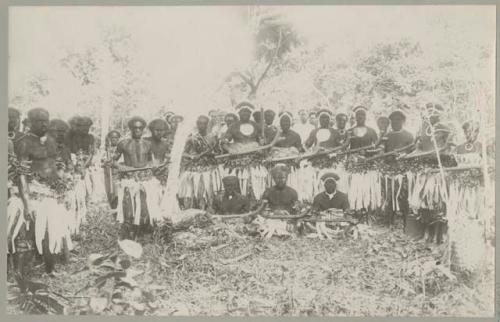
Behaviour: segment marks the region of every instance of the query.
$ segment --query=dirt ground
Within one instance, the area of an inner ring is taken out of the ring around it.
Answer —
[[[204,228],[193,228],[188,231],[175,233],[170,243],[159,243],[150,238],[141,241],[143,252],[139,259],[132,259],[130,268],[138,285],[132,288],[118,287],[110,281],[98,288],[94,286],[88,287],[98,276],[94,270],[85,269],[90,254],[105,254],[118,250],[118,225],[108,213],[107,204],[104,201],[91,205],[88,223],[83,227],[69,264],[57,266],[58,276],[52,279],[43,273],[43,264],[34,268],[32,279],[47,284],[50,290],[67,297],[66,314],[96,314],[111,315],[130,314],[153,315],[212,315],[332,316],[491,316],[493,312],[493,277],[491,268],[483,267],[473,274],[447,270],[446,260],[448,247],[411,240],[398,229],[394,230],[381,226],[365,227],[357,240],[342,237],[326,240],[307,237],[263,240],[258,237],[246,234],[244,223],[216,223]],[[23,313],[13,299],[15,284],[9,274],[9,296],[8,312],[12,314]],[[96,299],[103,299],[104,305],[96,305]]]

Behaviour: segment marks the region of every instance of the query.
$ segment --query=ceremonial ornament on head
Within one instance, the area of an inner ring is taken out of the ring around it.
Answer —
[[[279,118],[280,120],[285,117],[289,119],[291,123],[293,120],[293,116],[290,112],[286,111],[283,111],[279,113]]]
[[[323,183],[324,184],[329,180],[334,180],[332,181],[338,182],[338,181],[340,178],[336,173],[332,172],[328,172],[324,174],[323,174],[320,179]]]
[[[317,115],[318,119],[322,116],[325,115],[331,120],[332,116],[332,112],[326,109],[320,109],[322,110],[318,111]]]
[[[288,166],[282,163],[278,163],[271,169],[271,173],[272,177],[274,177],[281,173],[283,173],[288,176],[289,170]]]
[[[244,109],[248,110],[249,112],[253,112],[255,109],[254,105],[249,102],[242,102],[235,106],[236,111],[239,112]]]

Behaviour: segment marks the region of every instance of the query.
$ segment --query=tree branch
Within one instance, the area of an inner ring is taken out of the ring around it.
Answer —
[[[263,79],[264,79],[268,72],[274,61],[277,57],[281,46],[282,38],[282,31],[280,28],[279,33],[278,43],[275,52],[273,56],[270,60],[266,68],[259,78],[256,84],[255,85],[255,91],[251,92],[251,94],[255,94],[255,93],[259,87]]]

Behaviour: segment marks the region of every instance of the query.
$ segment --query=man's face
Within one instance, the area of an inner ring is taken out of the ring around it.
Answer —
[[[391,127],[393,131],[400,131],[402,128],[404,123],[404,119],[400,117],[393,117],[391,120]]]
[[[49,124],[49,119],[48,115],[38,115],[30,119],[31,127],[31,132],[38,136],[43,136],[47,133]]]
[[[307,118],[307,113],[305,111],[301,111],[303,112],[300,112],[299,116],[302,123],[303,124],[305,124],[307,122],[308,116]]]
[[[117,146],[119,141],[120,137],[117,133],[112,133],[109,137],[110,145],[114,147],[115,146]]]
[[[284,188],[286,186],[287,176],[282,170],[281,172],[277,173],[274,177],[274,179],[276,186],[280,189]]]
[[[199,132],[202,133],[206,133],[208,128],[208,123],[209,123],[208,119],[204,118],[200,118],[202,119],[197,120],[197,127]]]
[[[336,187],[337,185],[335,181],[333,180],[327,180],[324,185],[325,187],[325,191],[330,194],[336,191]]]
[[[311,115],[309,118],[309,123],[314,126],[317,126],[317,117],[315,115]]]
[[[265,113],[264,116],[264,120],[267,126],[272,125],[275,117],[275,115],[270,113]]]
[[[138,121],[135,121],[130,128],[131,132],[132,138],[137,139],[141,138],[143,134],[144,129],[144,125],[142,122]]]
[[[239,188],[239,186],[237,182],[230,182],[225,184],[224,183],[224,188],[227,193],[227,194],[231,195],[235,195],[237,192]]]
[[[90,128],[91,127],[85,124],[76,124],[75,127],[75,132],[82,135],[90,133],[89,132]]]
[[[256,112],[252,114],[253,118],[256,123],[260,123],[261,121],[261,114],[260,112]]]
[[[345,127],[347,122],[347,118],[345,117],[338,117],[337,116],[336,121],[337,128],[343,130]]]
[[[388,127],[390,123],[390,121],[386,119],[378,119],[377,121],[377,125],[381,133],[382,132],[386,132]]]
[[[323,128],[328,128],[330,124],[330,119],[328,115],[324,114],[322,114],[319,119],[320,127]]]
[[[287,132],[290,128],[291,124],[290,118],[288,117],[282,117],[280,120],[280,126],[283,132]]]
[[[251,115],[251,111],[250,110],[243,108],[245,109],[241,109],[238,114],[240,114],[239,115],[241,122],[248,122],[250,119]]]
[[[366,119],[366,113],[362,110],[355,112],[356,125],[357,124],[359,126],[364,126]]]
[[[160,140],[165,136],[166,128],[160,125],[157,125],[151,128],[151,134],[154,140]]]
[[[20,126],[20,119],[18,116],[10,115],[9,114],[8,126],[8,130],[11,131],[18,131]]]
[[[235,122],[235,118],[232,116],[226,116],[225,118],[225,122],[228,127],[229,127]]]

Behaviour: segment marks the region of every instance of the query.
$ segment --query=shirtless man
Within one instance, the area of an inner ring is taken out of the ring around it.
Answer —
[[[235,122],[227,131],[223,138],[223,144],[226,144],[230,142],[246,144],[252,142],[257,142],[261,141],[260,126],[256,123],[250,119],[254,107],[251,103],[244,102],[237,105],[236,109],[238,110],[239,117],[239,121]]]
[[[332,115],[329,110],[324,109],[319,111],[318,115],[319,123],[319,128],[315,129],[310,133],[309,137],[305,143],[306,148],[326,149],[326,150],[330,149],[335,148],[341,145],[341,141],[337,131],[330,126],[330,122]]]
[[[151,223],[149,209],[153,205],[148,205],[146,196],[146,192],[143,188],[136,191],[132,188],[137,186],[136,182],[143,182],[152,179],[154,169],[147,169],[131,172],[133,170],[146,167],[151,165],[153,157],[152,141],[142,138],[144,130],[146,126],[146,122],[142,117],[135,116],[129,120],[128,124],[131,134],[131,138],[126,138],[119,142],[113,160],[120,171],[121,182],[118,193],[123,193],[122,203],[118,202],[118,212],[117,219],[122,225],[122,230],[121,234],[122,238],[127,238],[134,239],[147,229]],[[116,163],[123,154],[124,166]],[[138,204],[133,201],[140,197],[140,209],[137,208]]]
[[[78,159],[77,163],[79,167],[83,170],[89,167],[92,161],[93,157],[95,153],[94,146],[94,139],[93,135],[89,133],[92,124],[92,120],[88,117],[75,116],[70,120],[70,124],[71,128],[67,135],[65,140],[65,144],[69,150],[71,154],[75,154]]]
[[[129,119],[128,125],[131,134],[131,138],[126,138],[119,142],[114,157],[113,156],[114,161],[118,161],[123,154],[124,159],[124,164],[126,168],[141,168],[150,165],[152,158],[152,144],[150,140],[142,138],[146,125],[146,121],[142,118],[137,116]]]
[[[295,190],[287,185],[287,180],[289,172],[288,167],[279,163],[270,171],[275,185],[265,190],[262,199],[264,204],[269,207],[272,212],[293,214],[297,211],[298,195]]]
[[[358,106],[354,109],[356,125],[347,132],[349,132],[350,150],[359,148],[373,145],[377,143],[378,139],[377,135],[374,129],[365,125],[366,119],[366,115],[367,109],[362,106]]]
[[[170,152],[170,147],[167,140],[164,137],[168,129],[168,125],[165,120],[160,119],[156,119],[151,121],[148,127],[151,133],[151,137],[144,138],[151,143],[153,163],[156,164],[161,164],[165,162],[167,154]]]
[[[57,147],[57,158],[58,165],[63,166],[63,168],[68,170],[72,170],[73,166],[69,149],[65,146],[65,139],[69,130],[69,125],[61,119],[53,119],[50,121],[48,133],[55,140]]]
[[[234,176],[227,176],[222,179],[222,181],[224,188],[224,194],[215,200],[213,206],[215,213],[220,214],[241,214],[246,213],[250,211],[250,202],[248,197],[242,195],[240,191],[239,182],[238,177]]]
[[[23,201],[25,215],[25,219],[30,217],[35,219],[35,229],[37,236],[44,236],[35,240],[39,252],[43,254],[47,274],[52,275],[55,263],[53,254],[59,253],[66,244],[68,250],[72,249],[70,229],[67,225],[69,215],[61,198],[61,192],[57,191],[53,183],[59,179],[56,166],[57,148],[56,141],[50,136],[46,135],[49,127],[49,113],[45,110],[38,107],[29,111],[28,115],[31,125],[30,132],[18,142],[18,157],[21,162],[29,161],[31,170],[34,175],[34,179],[30,184],[28,193],[26,179],[22,175],[19,181],[19,191]],[[54,235],[55,230],[59,233]]]
[[[384,152],[389,152],[409,146],[414,142],[414,138],[412,134],[403,128],[406,118],[405,114],[401,111],[398,110],[393,112],[389,115],[392,130],[386,134],[386,138],[384,145]],[[412,150],[409,147],[408,150]]]

